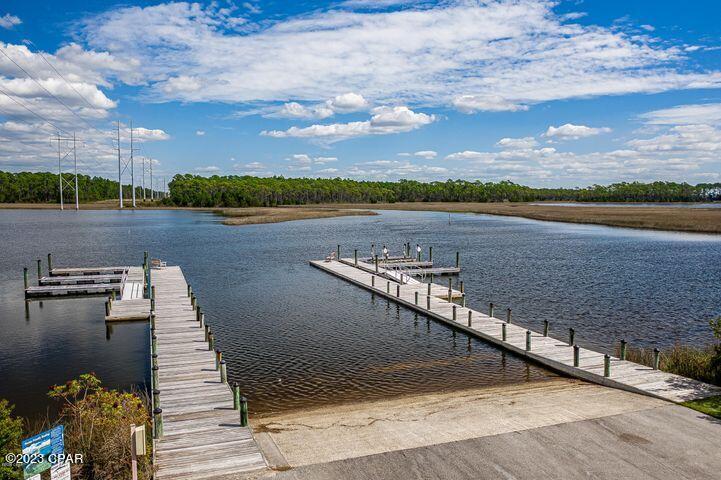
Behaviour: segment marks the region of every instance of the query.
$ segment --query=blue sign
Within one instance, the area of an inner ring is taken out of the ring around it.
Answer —
[[[22,441],[22,448],[24,479],[45,471],[51,467],[51,458],[63,454],[64,450],[64,425],[59,425],[50,430],[46,431]]]

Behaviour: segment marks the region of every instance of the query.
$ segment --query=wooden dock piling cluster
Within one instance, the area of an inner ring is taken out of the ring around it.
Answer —
[[[450,282],[448,289],[432,283],[406,282],[393,275],[393,270],[378,264],[376,256],[376,264],[372,266],[360,260],[339,258],[331,261],[310,261],[311,265],[410,308],[488,342],[559,372],[595,383],[677,402],[708,397],[721,394],[721,388],[658,370],[660,354],[659,349],[654,349],[653,365],[649,367],[626,361],[627,342],[622,339],[620,359],[576,345],[575,330],[570,327],[567,342],[562,342],[550,336],[551,323],[547,320],[543,321],[542,333],[513,324],[511,308],[507,308],[505,321],[494,317],[495,304],[489,303],[488,315],[466,307],[465,292],[453,290]],[[379,290],[376,277],[385,279],[386,284]],[[420,302],[420,296],[425,296],[425,302]],[[457,299],[461,301],[461,305],[456,304]],[[395,287],[391,295],[391,286]]]

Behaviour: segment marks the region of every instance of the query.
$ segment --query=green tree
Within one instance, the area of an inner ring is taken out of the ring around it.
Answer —
[[[17,467],[4,464],[5,456],[10,453],[18,454],[21,453],[22,424],[22,419],[12,416],[13,407],[6,399],[0,399],[0,479],[5,480],[18,479],[22,478],[22,470]]]

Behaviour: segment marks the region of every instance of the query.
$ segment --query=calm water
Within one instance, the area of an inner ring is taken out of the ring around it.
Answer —
[[[721,202],[709,203],[690,203],[668,202],[647,202],[643,203],[633,202],[629,203],[609,202],[535,202],[530,205],[549,206],[580,207],[663,207],[686,208],[721,208]]]
[[[632,344],[658,345],[709,340],[708,319],[721,313],[719,306],[721,263],[721,237],[538,222],[524,219],[454,214],[450,226],[445,212],[385,212],[375,217],[354,217],[238,227],[225,227],[211,214],[177,211],[95,211],[73,212],[37,211],[0,211],[0,371],[0,395],[16,403],[19,413],[30,414],[44,410],[47,386],[93,370],[110,386],[142,385],[149,378],[147,324],[139,323],[117,324],[107,331],[103,319],[103,297],[31,302],[27,318],[22,293],[22,266],[35,270],[35,260],[53,251],[55,265],[141,264],[143,250],[182,267],[200,300],[229,365],[229,375],[250,399],[252,412],[260,413],[415,392],[425,392],[544,379],[552,374],[385,301],[308,265],[308,259],[322,257],[340,243],[349,256],[356,247],[362,255],[369,253],[371,243],[386,244],[397,254],[405,241],[433,246],[436,263],[451,265],[459,250],[469,304],[478,307],[492,301],[502,309],[512,305],[515,321],[537,328],[549,318],[552,331],[563,337],[568,326],[575,326],[580,342],[610,351],[615,340],[625,336]]]

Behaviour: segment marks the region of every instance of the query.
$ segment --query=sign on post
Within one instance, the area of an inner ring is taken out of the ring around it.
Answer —
[[[48,456],[53,455],[53,456],[62,455],[64,451],[64,441],[63,439],[64,429],[63,425],[59,425],[50,430],[46,431],[22,441],[22,451],[23,457],[26,461],[23,466],[23,471],[25,479],[38,475],[52,467]]]
[[[138,456],[146,455],[146,436],[145,425],[144,425],[134,427],[133,436],[134,446],[135,450],[135,454]]]
[[[51,467],[50,474],[51,480],[71,480],[71,466],[69,462],[59,463]]]

